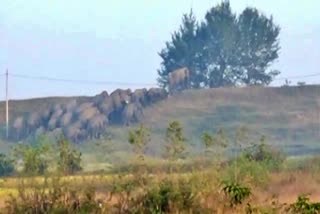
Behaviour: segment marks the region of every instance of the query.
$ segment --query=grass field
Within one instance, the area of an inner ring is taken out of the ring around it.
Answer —
[[[176,182],[183,180],[188,184],[196,196],[192,200],[197,201],[211,213],[247,213],[245,203],[249,203],[253,206],[260,209],[253,213],[296,213],[284,211],[283,206],[288,206],[296,202],[298,196],[306,194],[310,200],[309,204],[320,200],[320,191],[318,187],[320,183],[319,175],[320,171],[291,169],[287,168],[277,172],[270,172],[266,181],[262,184],[257,182],[248,175],[241,178],[241,183],[251,188],[251,196],[245,200],[244,204],[232,208],[228,206],[228,198],[222,193],[222,188],[219,184],[219,177],[223,175],[224,171],[217,171],[213,168],[205,170],[199,170],[187,173],[176,173],[170,174],[164,173],[150,174],[146,175],[148,182],[144,184],[140,184],[134,183],[135,187],[132,189],[127,189],[130,181],[138,182],[140,176],[135,173],[131,174],[125,174],[123,178],[116,174],[112,175],[86,175],[64,176],[59,178],[59,186],[53,185],[57,176],[51,176],[47,178],[41,176],[24,178],[4,178],[0,180],[0,207],[4,210],[11,195],[21,200],[19,191],[23,191],[23,197],[31,203],[33,197],[39,197],[41,201],[41,195],[46,194],[51,195],[52,191],[76,189],[79,197],[87,187],[94,188],[94,200],[97,200],[109,207],[113,207],[114,212],[106,211],[100,213],[116,213],[120,211],[119,205],[128,206],[135,200],[138,200],[139,194],[143,194],[151,190],[165,181]],[[292,167],[302,160],[289,160]],[[178,213],[199,213],[195,211],[182,211]],[[128,213],[123,206],[123,213]]]
[[[70,204],[62,200],[64,197],[77,201],[81,204],[93,206],[102,203],[106,210],[99,213],[130,213],[127,209],[136,209],[143,213],[162,213],[149,211],[163,202],[171,204],[166,213],[247,213],[247,203],[258,209],[251,213],[290,213],[281,209],[294,203],[301,194],[309,194],[310,201],[320,201],[320,191],[318,187],[320,183],[319,133],[320,86],[306,86],[305,87],[221,89],[186,91],[145,109],[143,124],[151,130],[151,139],[144,151],[145,165],[141,168],[134,166],[136,158],[132,145],[128,145],[128,131],[138,127],[136,126],[127,127],[115,126],[108,127],[107,131],[111,137],[111,141],[90,141],[75,147],[82,152],[82,161],[83,171],[78,175],[60,177],[52,173],[47,177],[8,177],[0,180],[0,207],[5,208],[7,200],[19,207],[32,210],[27,204],[41,207],[43,201],[58,197],[56,204],[70,208]],[[233,159],[235,138],[236,129],[243,125],[249,129],[248,143],[257,143],[262,135],[266,135],[268,144],[285,154],[285,161],[276,169],[273,156],[266,161],[255,161],[243,159]],[[176,172],[169,172],[168,162],[164,158],[166,128],[171,121],[180,121],[187,141],[185,141],[186,157],[179,159],[180,167]],[[220,128],[225,128],[229,144],[222,165],[218,165],[213,161],[218,157],[212,154],[209,162],[200,162],[204,156],[201,135],[205,132],[214,133]],[[17,110],[26,113],[48,107],[57,102],[65,102],[70,98],[48,98],[13,102]],[[223,190],[223,180],[237,182],[244,192],[246,186],[251,190],[250,197],[243,199],[243,203],[230,208],[232,196]],[[0,141],[1,152],[9,154],[13,142]],[[313,209],[318,205],[306,202]],[[180,206],[188,201],[189,206]],[[74,193],[79,194],[79,198],[75,198]],[[16,211],[6,213],[24,213]],[[11,193],[16,201],[10,198]],[[98,199],[104,201],[98,203]]]

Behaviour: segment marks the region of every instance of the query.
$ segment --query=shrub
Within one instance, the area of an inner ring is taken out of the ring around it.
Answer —
[[[231,161],[226,167],[223,172],[224,181],[225,180],[232,182],[245,181],[255,186],[264,186],[266,185],[268,180],[269,180],[269,170],[264,164],[248,159],[242,155],[242,156],[239,157]]]
[[[285,159],[284,155],[280,152],[265,143],[261,139],[262,143],[258,144],[256,144],[244,150],[244,156],[249,160],[255,161],[261,163],[262,163],[270,169],[274,169],[276,170],[280,169]]]
[[[152,214],[161,213],[175,213],[179,212],[186,211],[190,213],[200,213],[200,204],[198,200],[196,192],[192,188],[193,185],[188,181],[182,179],[176,182],[169,180],[165,179],[159,183],[159,185],[149,189],[141,198],[141,205],[136,209],[138,213],[148,213]]]
[[[78,171],[80,171],[82,170],[81,163],[81,156],[82,154],[75,149],[72,148],[69,141],[65,140],[60,140],[57,142],[58,146],[58,154],[59,152],[58,163],[59,171],[66,174],[72,174]]]
[[[225,194],[229,197],[230,203],[231,206],[235,206],[241,204],[251,195],[251,191],[250,188],[243,186],[238,183],[230,182],[224,182],[223,190]]]
[[[10,159],[4,154],[0,153],[0,177],[2,176],[6,176],[11,175],[14,171],[14,161]]]
[[[51,213],[102,213],[103,205],[102,203],[95,199],[95,190],[91,187],[87,185],[83,187],[74,186],[70,183],[66,182],[62,182],[60,178],[46,178],[44,183],[39,183],[33,178],[30,183],[21,182],[21,183],[18,187],[18,194],[13,196],[12,194],[6,204],[6,213],[11,214],[31,214],[36,213],[40,214]]]
[[[22,159],[23,165],[23,172],[27,175],[35,175],[39,174],[42,175],[47,171],[48,165],[48,161],[50,148],[49,145],[42,143],[38,143],[35,145],[23,144],[16,146],[14,150],[14,154],[16,158],[17,161]]]
[[[308,197],[302,195],[300,196],[299,196],[296,202],[290,205],[289,210],[290,211],[294,212],[292,213],[310,214],[315,214],[320,212],[320,203],[312,203],[310,202]]]

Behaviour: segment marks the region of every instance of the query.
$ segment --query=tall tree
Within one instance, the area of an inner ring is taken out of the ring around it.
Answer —
[[[280,27],[273,22],[272,16],[269,18],[254,8],[247,8],[238,16],[232,12],[229,1],[224,1],[213,7],[207,12],[203,21],[199,25],[192,12],[183,16],[182,22],[179,31],[174,32],[170,42],[166,42],[166,47],[159,54],[162,59],[161,67],[158,72],[159,76],[158,80],[161,86],[166,87],[168,74],[178,68],[186,66],[191,71],[190,78],[190,88],[231,86],[244,85],[268,85],[279,72],[272,70],[268,70],[272,64],[278,57],[278,53],[280,49],[279,40]]]
[[[205,15],[205,20],[201,26],[202,29],[199,31],[206,35],[204,35],[205,41],[203,49],[206,50],[206,55],[205,59],[207,66],[207,71],[206,75],[207,77],[206,86],[211,88],[230,85],[234,85],[236,81],[237,68],[237,58],[236,51],[237,47],[238,31],[236,24],[236,15],[232,13],[232,11],[229,2],[223,2],[215,7],[211,8]]]
[[[238,44],[240,57],[240,64],[242,71],[241,81],[247,85],[268,85],[279,72],[275,70],[267,71],[267,70],[275,60],[279,57],[278,53],[280,49],[278,38],[280,31],[280,27],[274,24],[272,16],[269,18],[262,14],[255,8],[246,8],[239,17],[237,24],[239,29],[240,37]]]
[[[196,64],[198,50],[200,47],[197,42],[196,34],[197,26],[197,22],[192,10],[190,10],[189,14],[184,14],[182,20],[182,24],[179,30],[174,32],[171,37],[171,42],[166,42],[164,50],[163,48],[159,54],[162,59],[161,67],[158,71],[159,76],[158,80],[160,84],[164,88],[168,86],[168,74],[174,70],[183,67],[188,67],[191,73],[191,77],[190,82],[193,87],[198,88],[200,87],[200,78],[198,70]]]

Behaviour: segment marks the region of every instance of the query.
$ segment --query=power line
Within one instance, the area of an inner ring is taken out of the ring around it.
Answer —
[[[94,81],[86,80],[67,79],[61,78],[55,78],[44,76],[27,75],[14,73],[11,73],[8,75],[17,78],[27,79],[38,80],[50,81],[61,82],[65,82],[79,84],[84,84],[105,85],[116,85],[137,86],[157,86],[157,84],[153,83],[142,83],[126,82],[106,81],[98,81],[92,80]],[[289,79],[287,80],[293,79],[306,78],[311,77],[320,76],[320,73],[313,73],[315,74],[300,75],[296,76],[292,76],[276,78],[272,81],[279,81]],[[1,75],[0,73],[0,77],[5,75],[7,74],[3,73]]]
[[[278,78],[276,78],[272,81],[284,80],[289,79],[287,80],[294,79],[304,78],[311,77],[320,76],[320,73],[315,73],[313,74],[303,75],[297,76],[293,76]]]
[[[142,83],[126,82],[122,82],[104,81],[99,81],[81,80],[71,79],[55,78],[43,76],[35,76],[19,74],[13,73],[8,74],[13,77],[26,79],[41,80],[50,81],[67,82],[72,83],[87,84],[106,85],[129,85],[134,86],[132,85],[141,86],[143,85],[148,86],[156,86],[156,84],[148,83]]]

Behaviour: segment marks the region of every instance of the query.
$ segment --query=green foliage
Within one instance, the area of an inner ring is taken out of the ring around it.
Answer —
[[[37,142],[37,143],[33,145],[25,144],[21,144],[17,145],[14,149],[14,155],[16,159],[17,162],[21,160],[23,164],[23,173],[27,175],[39,175],[37,174],[43,175],[47,170],[49,162],[50,151],[50,147],[49,145],[45,143]]]
[[[12,160],[4,154],[0,153],[0,177],[4,176],[8,176],[12,174],[14,171],[14,160]]]
[[[203,132],[202,139],[203,144],[205,147],[205,153],[204,158],[209,158],[210,160],[214,158],[216,162],[217,160],[220,165],[221,157],[222,156],[224,151],[220,150],[226,148],[228,143],[227,138],[223,129],[219,129],[215,135],[210,134],[206,132],[204,134]],[[211,154],[213,154],[214,157],[212,158]]]
[[[231,182],[224,182],[223,190],[225,194],[229,197],[231,206],[235,206],[243,203],[246,199],[250,197],[251,193],[251,189],[238,183]]]
[[[81,152],[77,151],[76,149],[72,148],[70,142],[66,140],[62,139],[57,142],[58,150],[58,168],[60,172],[67,174],[72,174],[74,173],[82,170],[81,163],[81,156],[82,156]]]
[[[175,161],[180,158],[182,154],[185,150],[185,144],[184,144],[186,140],[184,136],[183,129],[180,123],[176,121],[174,121],[170,123],[166,131],[166,139],[168,143],[166,146],[166,155],[169,159],[171,161]]]
[[[184,211],[194,211],[191,213],[198,213],[197,210],[199,210],[199,202],[197,196],[192,188],[192,184],[186,181],[180,180],[176,183],[169,180],[162,180],[157,186],[150,189],[143,195],[141,200],[143,205],[138,207],[138,213],[148,213],[152,214],[169,213],[174,213]]]
[[[264,186],[266,185],[268,180],[269,180],[269,169],[264,163],[255,161],[249,160],[242,155],[236,159],[231,161],[231,162],[225,169],[224,167],[223,176],[225,179],[233,182],[244,181],[251,184],[255,186]]]
[[[159,76],[158,82],[165,88],[168,83],[168,74],[177,68],[188,67],[191,72],[190,83],[192,88],[207,87],[218,87],[230,85],[268,85],[279,72],[272,70],[268,70],[273,62],[278,58],[278,54],[280,49],[279,40],[280,27],[275,24],[272,17],[267,17],[254,8],[247,7],[237,16],[231,9],[229,1],[224,1],[210,9],[206,14],[204,21],[198,23],[191,9],[190,14],[184,14],[180,28],[172,34],[171,41],[165,43],[165,48],[163,48],[159,54],[162,59],[161,67],[158,72]]]
[[[57,178],[52,177],[51,179],[45,178],[45,182],[41,184],[34,179],[27,183],[22,182],[18,189],[18,194],[14,196],[12,195],[6,203],[6,213],[11,214],[31,214],[36,213],[40,214],[51,213],[73,213],[77,214],[88,213],[104,213],[103,210],[105,209],[99,201],[95,199],[95,190],[91,187],[87,185],[84,187],[77,187],[68,182],[63,182],[59,177]]]
[[[309,198],[305,196],[301,195],[300,195],[295,203],[291,204],[289,208],[289,211],[292,211],[293,213],[306,214],[315,214],[320,212],[320,203],[311,203]]]
[[[259,162],[263,164],[270,169],[280,169],[283,163],[284,163],[285,157],[282,153],[274,149],[269,145],[265,143],[265,138],[266,137],[262,136],[259,144],[255,144],[248,148],[244,151],[244,156],[249,160]]]
[[[140,125],[140,127],[134,130],[130,130],[129,133],[128,141],[134,148],[135,153],[138,155],[138,159],[143,160],[144,160],[144,156],[145,148],[147,144],[150,140],[150,131],[142,125]]]
[[[210,148],[210,147],[214,145],[215,141],[214,140],[214,136],[210,135],[210,134],[206,132],[204,133],[203,133],[202,137],[202,141],[206,149],[206,150]]]

